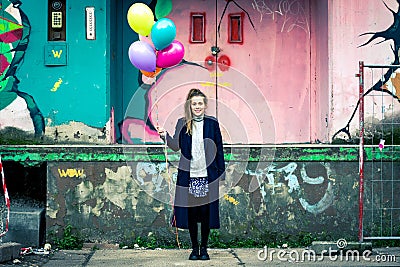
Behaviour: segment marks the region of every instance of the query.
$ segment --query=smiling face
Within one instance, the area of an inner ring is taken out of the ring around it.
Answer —
[[[204,115],[206,107],[205,100],[204,102],[204,97],[200,96],[194,96],[190,99],[190,103],[191,111],[193,116],[200,116]]]

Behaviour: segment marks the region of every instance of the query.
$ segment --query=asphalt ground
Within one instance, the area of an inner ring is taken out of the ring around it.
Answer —
[[[393,248],[375,248],[363,255],[362,252],[358,254],[354,251],[350,253],[338,253],[330,255],[326,254],[322,257],[321,255],[314,255],[308,250],[304,248],[267,249],[259,248],[208,249],[210,260],[206,261],[189,261],[188,257],[191,251],[190,249],[104,249],[62,250],[52,251],[47,255],[38,255],[34,254],[26,255],[18,259],[1,264],[1,266],[59,267],[80,266],[98,267],[103,266],[111,267],[128,266],[154,266],[158,267],[167,266],[189,266],[193,267],[200,266],[400,266],[400,247]]]

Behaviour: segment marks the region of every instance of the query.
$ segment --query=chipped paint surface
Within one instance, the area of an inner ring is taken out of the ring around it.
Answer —
[[[84,124],[84,123],[72,121],[67,124],[63,124],[55,126],[57,118],[55,117],[52,119],[47,119],[46,136],[58,142],[67,143],[67,142],[76,143],[84,143],[109,144],[110,142],[107,127],[99,128],[91,127]]]
[[[96,241],[100,235],[104,242],[129,240],[133,231],[137,234],[148,231],[160,231],[158,235],[167,235],[171,230],[169,223],[172,213],[172,202],[177,171],[176,165],[179,154],[171,152],[167,154],[170,160],[168,173],[165,162],[165,154],[161,147],[155,147],[81,146],[51,147],[26,146],[6,147],[2,146],[0,150],[3,160],[20,162],[26,165],[47,162],[47,229],[50,230],[69,223],[79,227],[89,240]],[[355,207],[358,200],[358,147],[276,147],[274,159],[259,157],[259,149],[253,146],[243,166],[243,156],[237,151],[225,155],[228,163],[226,181],[229,191],[220,198],[222,233],[232,236],[243,237],[241,233],[246,232],[254,238],[262,238],[264,228],[277,232],[294,233],[301,231],[326,231],[334,236],[341,233],[351,236],[353,231],[357,226],[357,211]],[[378,147],[366,147],[366,168],[377,168],[376,175],[390,174],[393,166],[395,173],[399,172],[400,150],[395,146],[385,146],[381,153]],[[383,164],[371,166],[371,160],[378,160]]]
[[[358,161],[333,161],[328,162],[314,161],[277,161],[263,169],[253,168],[251,164],[247,166],[244,173],[238,169],[239,164],[229,164],[225,184],[229,186],[229,193],[221,195],[220,208],[222,228],[220,233],[235,237],[242,237],[244,231],[252,238],[260,238],[265,234],[262,228],[274,232],[297,233],[301,231],[317,232],[324,231],[334,236],[351,236],[357,224],[357,212],[353,204],[358,202]],[[87,234],[88,240],[98,240],[100,234],[102,241],[111,242],[129,240],[133,231],[137,234],[151,231],[163,236],[173,234],[173,230],[169,224],[172,213],[172,200],[176,175],[175,162],[171,162],[167,175],[165,162],[159,161],[114,162],[89,161],[85,162],[49,162],[48,167],[48,187],[47,230],[69,223],[74,224]],[[60,175],[60,170],[81,170],[82,176],[72,175],[76,171],[70,171],[70,175]],[[258,186],[252,189],[252,181],[257,181]]]
[[[113,162],[128,161],[165,161],[165,156],[162,145],[151,149],[146,149],[134,146],[130,147],[114,146],[67,146],[59,145],[57,146],[0,146],[0,150],[3,160],[7,160],[19,162],[29,165],[34,165],[42,162],[65,161],[109,161]],[[359,151],[358,146],[328,146],[323,149],[316,147],[298,147],[282,146],[275,148],[274,157],[260,158],[260,148],[255,147],[251,147],[246,161],[250,162],[267,161],[322,161],[358,161]],[[365,147],[366,160],[373,160],[396,161],[400,160],[400,146],[386,146],[381,152],[378,147]],[[226,146],[225,161],[234,161],[242,158],[241,149],[235,149],[235,153],[229,153],[229,146]],[[179,153],[168,151],[168,159],[171,161],[179,161]]]
[[[137,204],[137,200],[134,193],[139,189],[132,179],[131,171],[128,166],[120,166],[116,172],[106,168],[105,171],[106,179],[104,183],[101,188],[103,192],[105,198],[118,207],[125,210],[128,204],[130,209],[135,209]],[[128,203],[126,202],[128,199]]]

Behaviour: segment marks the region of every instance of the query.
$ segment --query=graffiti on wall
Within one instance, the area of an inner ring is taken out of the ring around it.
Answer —
[[[63,82],[63,81],[60,77],[56,83],[55,81],[53,88],[51,90],[52,92],[56,92],[59,88]]]
[[[301,163],[300,169],[298,163],[292,162],[277,169],[277,164],[273,163],[264,169],[252,171],[253,170],[246,170],[246,173],[257,178],[262,201],[261,206],[266,209],[269,197],[268,196],[286,195],[287,198],[295,199],[297,198],[303,209],[313,214],[320,214],[333,204],[334,198],[332,171],[328,163],[309,164]],[[307,168],[316,170],[318,171],[313,171],[317,174],[312,176],[306,171]],[[313,192],[310,196],[307,191]],[[294,173],[299,172],[299,177]]]
[[[59,176],[62,177],[67,177],[71,178],[75,177],[77,178],[81,178],[85,177],[84,171],[83,169],[69,168],[67,169],[58,169]]]
[[[60,180],[64,178],[68,186],[60,199],[66,203],[58,203],[56,199],[49,198],[49,204],[47,210],[48,217],[54,219],[66,213],[71,214],[76,213],[85,218],[107,216],[119,210],[128,214],[134,214],[134,220],[142,217],[138,211],[138,202],[142,200],[141,194],[145,195],[146,202],[140,208],[153,207],[155,217],[160,210],[172,211],[177,175],[177,168],[171,164],[167,169],[166,163],[160,162],[138,162],[131,166],[120,166],[113,170],[105,167],[104,171],[96,172],[95,176],[85,174],[83,168],[55,168]],[[230,191],[220,196],[223,205],[231,205],[245,211],[253,200],[261,202],[251,204],[260,207],[256,214],[261,215],[269,210],[272,206],[277,204],[283,207],[293,204],[299,209],[315,215],[322,213],[334,204],[334,190],[335,180],[333,171],[328,163],[299,163],[291,162],[278,165],[274,163],[265,169],[252,170],[246,169],[244,176],[255,176],[260,186],[256,189],[262,198],[256,200],[248,197],[242,197],[252,192],[244,193],[243,186],[240,181],[235,184],[230,184]],[[235,170],[235,164],[228,166],[226,178],[226,185],[232,181]],[[61,190],[59,185],[55,190]],[[67,178],[80,178],[78,179],[65,179]],[[57,192],[54,196],[60,196]]]
[[[167,190],[168,194],[172,194],[172,185],[176,183],[177,175],[177,170],[174,166],[169,166],[167,171],[167,163],[157,163],[139,162],[136,167],[136,178],[138,182],[141,187],[147,190],[152,190],[155,192],[159,192],[163,190]],[[169,174],[166,174],[168,170]]]
[[[18,85],[19,81],[17,77],[16,73],[24,57],[29,41],[31,27],[27,16],[20,8],[21,2],[12,0],[0,0],[0,93],[0,130],[9,127],[15,127],[27,131],[34,132],[36,136],[42,136],[44,133],[44,119],[37,105],[32,96],[19,90]]]
[[[138,185],[132,178],[131,168],[128,166],[121,166],[116,171],[106,168],[104,169],[105,178],[104,182],[97,184],[93,181],[94,177],[87,177],[84,173],[84,169],[77,169],[69,168],[65,170],[58,169],[58,172],[61,178],[82,178],[74,187],[67,189],[65,199],[63,204],[54,205],[55,201],[50,201],[50,205],[47,209],[47,213],[49,217],[55,219],[59,212],[61,206],[69,207],[70,204],[77,209],[79,213],[83,215],[87,218],[90,216],[100,216],[110,211],[110,207],[105,204],[107,203],[112,204],[121,209],[135,210],[137,203],[137,193],[139,189]]]
[[[310,164],[292,162],[278,168],[277,164],[271,164],[265,169],[250,170],[246,169],[245,174],[256,177],[258,184],[258,189],[261,195],[261,206],[267,210],[269,199],[275,197],[280,198],[286,194],[288,198],[297,199],[303,209],[312,214],[319,214],[323,212],[333,204],[334,200],[334,180],[331,167],[328,163],[314,163]],[[137,164],[136,173],[136,178],[142,189],[145,184],[145,178],[147,183],[145,190],[148,191],[151,189],[155,192],[164,192],[164,195],[171,195],[171,182],[175,185],[177,172],[176,167],[172,172],[172,181],[167,180],[166,167],[166,163],[153,163],[143,162]],[[231,183],[235,165],[231,165],[227,171],[227,176],[226,180],[230,187],[238,186]],[[224,199],[238,206],[238,201],[233,201],[231,196],[224,195]],[[170,198],[165,199],[167,202]]]
[[[396,0],[399,5],[397,11],[392,10],[383,0],[385,6],[392,14],[393,22],[386,30],[377,32],[370,32],[359,34],[362,36],[372,35],[367,41],[359,46],[359,48],[367,45],[375,41],[380,40],[378,43],[384,43],[382,42],[392,41],[391,49],[393,53],[394,59],[391,65],[400,65],[400,59],[399,55],[400,47],[400,0]],[[385,72],[382,70],[381,78],[366,91],[364,93],[364,97],[375,91],[384,93],[390,95],[400,103],[400,84],[397,77],[399,75],[394,72],[400,68],[397,67],[393,68],[388,68]],[[360,103],[359,99],[355,108],[346,126],[336,132],[332,137],[333,141],[339,134],[344,134],[344,138],[351,139],[350,124],[354,117]],[[395,108],[391,105],[387,110],[384,105],[382,108],[382,117],[385,112]]]
[[[141,78],[141,82],[137,91],[132,97],[130,104],[127,108],[124,120],[120,124],[120,130],[124,143],[160,143],[161,140],[155,128],[160,123],[157,119],[167,119],[161,118],[162,114],[167,114],[170,109],[171,105],[164,105],[160,104],[162,94],[164,93],[164,99],[166,99],[164,90],[166,86],[170,86],[172,77],[174,77],[173,83],[178,85],[187,84],[194,80],[199,80],[198,76],[207,77],[200,80],[208,81],[210,75],[207,69],[196,63],[184,61],[176,66],[162,70],[156,77],[152,78],[146,77],[145,75],[139,74]],[[168,88],[168,98],[173,98],[177,99],[183,94],[174,88]],[[136,106],[138,102],[142,102],[145,98],[145,110],[138,110]],[[185,72],[185,76],[180,74]]]
[[[304,31],[310,36],[310,25],[305,11],[304,2],[297,0],[278,0],[253,0],[252,4],[254,9],[258,11],[260,15],[260,21],[262,21],[264,17],[269,17],[276,22],[279,18],[281,25],[280,32],[290,32],[295,29],[298,28]]]
[[[62,54],[63,50],[51,50],[54,58],[60,58]]]

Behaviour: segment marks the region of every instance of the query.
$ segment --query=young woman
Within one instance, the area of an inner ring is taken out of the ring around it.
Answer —
[[[225,178],[225,166],[222,139],[218,121],[213,117],[205,115],[205,110],[207,106],[207,98],[204,93],[197,89],[191,89],[187,96],[185,106],[185,117],[179,119],[176,125],[175,132],[172,137],[161,127],[157,127],[158,132],[163,140],[166,141],[168,146],[175,151],[180,150],[181,154],[178,169],[174,207],[174,216],[172,219],[172,225],[184,229],[189,229],[190,237],[192,245],[192,251],[189,257],[190,260],[209,260],[209,256],[207,252],[207,246],[210,229],[216,229],[220,227],[219,214],[219,180]],[[201,242],[199,248],[198,239],[198,222],[201,222]]]

